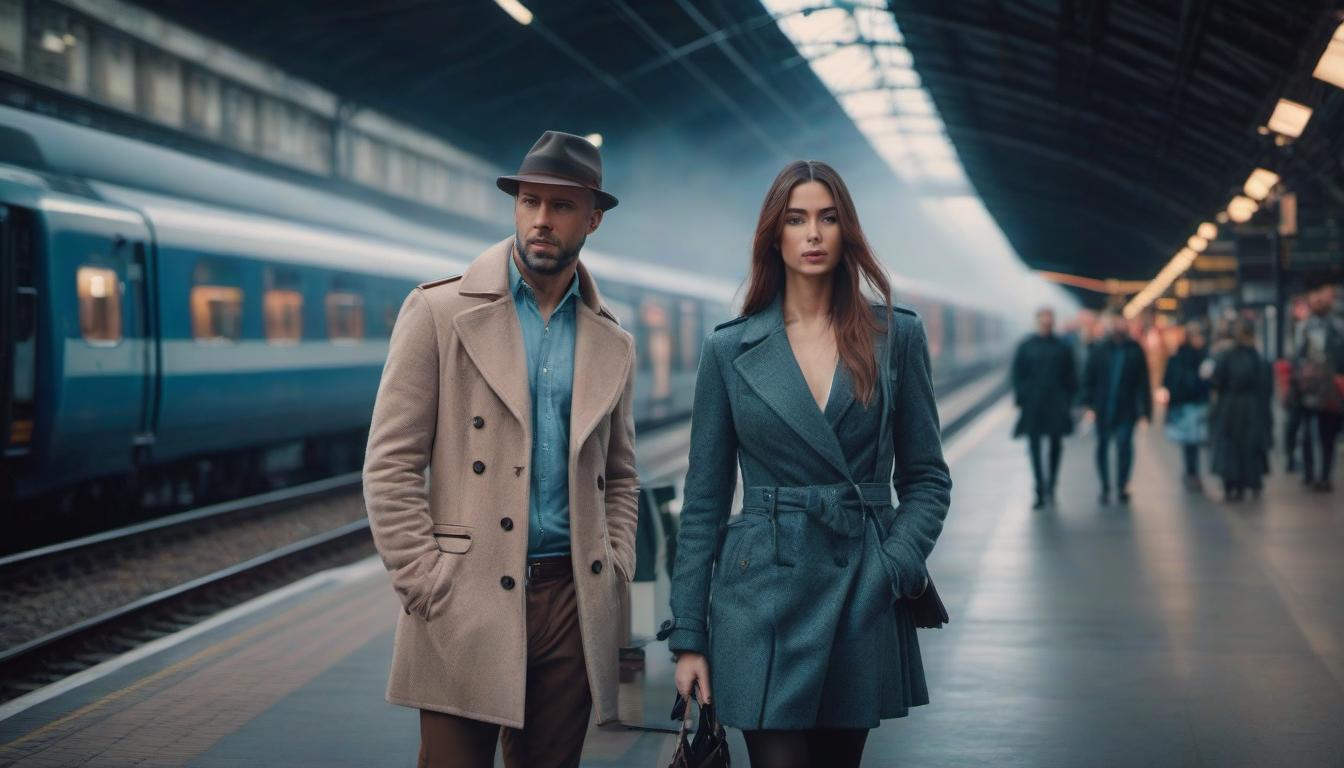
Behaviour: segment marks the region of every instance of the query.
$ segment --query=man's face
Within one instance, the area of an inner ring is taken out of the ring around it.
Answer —
[[[1052,335],[1054,326],[1054,315],[1052,311],[1048,310],[1040,310],[1036,316],[1036,323],[1038,332],[1042,335]]]
[[[1319,315],[1329,312],[1334,303],[1334,285],[1326,285],[1311,291],[1308,295],[1308,305],[1312,312]]]
[[[576,261],[588,235],[598,228],[603,212],[594,208],[594,195],[590,190],[578,187],[522,182],[515,201],[516,245],[524,264],[530,272],[546,275],[559,273]]]

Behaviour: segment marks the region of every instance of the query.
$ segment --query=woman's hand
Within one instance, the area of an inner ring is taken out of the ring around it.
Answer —
[[[689,698],[692,690],[698,687],[698,699],[703,705],[712,703],[711,692],[709,680],[709,668],[706,658],[701,654],[693,652],[684,651],[678,654],[675,676],[675,683],[678,693],[685,698]]]

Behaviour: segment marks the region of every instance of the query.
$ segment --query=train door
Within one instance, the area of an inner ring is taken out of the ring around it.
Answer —
[[[8,468],[30,453],[33,435],[36,376],[36,303],[37,295],[32,236],[29,220],[16,210],[0,205],[0,335],[0,442]]]
[[[130,243],[130,262],[128,266],[128,291],[134,332],[143,340],[139,354],[140,378],[140,410],[137,430],[132,436],[132,449],[136,466],[147,463],[156,436],[161,388],[161,336],[159,332],[157,276],[151,244],[146,239]]]

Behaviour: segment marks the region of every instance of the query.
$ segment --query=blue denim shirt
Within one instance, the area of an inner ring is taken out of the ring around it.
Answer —
[[[570,551],[568,480],[569,433],[573,382],[577,303],[580,299],[577,274],[547,323],[543,321],[533,290],[522,277],[513,257],[509,261],[510,283],[524,343],[531,400],[533,432],[530,485],[528,558],[567,556]]]

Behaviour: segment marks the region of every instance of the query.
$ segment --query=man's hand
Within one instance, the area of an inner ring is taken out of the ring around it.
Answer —
[[[678,694],[688,699],[693,689],[698,687],[699,693],[699,700],[703,705],[712,703],[709,679],[709,667],[704,655],[697,653],[684,651],[678,654],[675,676],[675,683]]]

